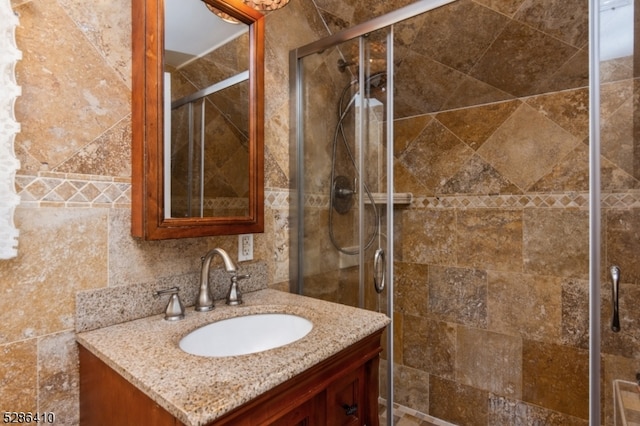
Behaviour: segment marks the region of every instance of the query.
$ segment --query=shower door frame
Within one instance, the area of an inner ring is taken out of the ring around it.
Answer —
[[[600,126],[600,0],[589,0],[589,68],[589,215],[589,426],[597,426],[601,424],[601,295],[600,289],[601,257],[601,170],[600,155],[601,151]]]
[[[600,51],[599,47],[600,13],[599,0],[589,0],[589,426],[600,425],[601,413],[600,357],[601,331],[601,294],[600,289],[601,233],[600,106]],[[300,280],[304,275],[303,248],[304,224],[298,213],[304,211],[304,195],[299,192],[303,188],[304,164],[303,136],[304,125],[302,89],[302,71],[301,60],[305,57],[394,24],[453,2],[457,0],[419,0],[414,3],[363,23],[290,51],[289,59],[290,103],[290,130],[291,226],[295,229],[291,232],[290,271],[290,291],[297,293],[301,291]],[[393,155],[393,79],[393,43],[389,43],[387,54],[387,65],[390,84],[391,101],[387,107],[387,155]],[[391,411],[387,411],[387,422],[391,426],[393,415],[393,323],[388,326],[387,340],[388,366],[387,382],[389,407]],[[388,296],[388,314],[393,321],[393,251],[387,254],[391,267],[387,268]],[[393,166],[388,170],[387,183],[387,204],[393,201]],[[393,214],[391,208],[387,220],[389,247],[393,249]],[[389,36],[393,38],[392,27]]]

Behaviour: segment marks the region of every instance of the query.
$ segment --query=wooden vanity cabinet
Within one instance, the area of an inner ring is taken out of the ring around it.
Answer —
[[[256,426],[260,425],[279,426],[348,426],[357,425],[378,426],[378,372],[381,330],[337,354],[213,421],[209,426]],[[163,425],[179,426],[184,425],[86,349],[80,346],[80,416],[82,425]]]

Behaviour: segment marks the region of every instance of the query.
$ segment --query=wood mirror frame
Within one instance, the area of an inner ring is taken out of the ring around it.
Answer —
[[[209,4],[230,15],[249,26],[250,51],[249,70],[249,195],[247,216],[219,217],[164,218],[163,185],[164,180],[163,161],[163,70],[164,48],[164,0],[134,0],[132,4],[132,186],[131,194],[132,235],[146,240],[153,240],[264,232],[264,155],[263,150],[264,102],[264,19],[261,13],[246,5],[240,0],[205,0]]]

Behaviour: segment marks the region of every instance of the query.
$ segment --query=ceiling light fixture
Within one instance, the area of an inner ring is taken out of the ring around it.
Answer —
[[[265,13],[282,8],[288,4],[289,0],[243,0],[243,3],[254,9],[259,11]],[[209,10],[226,22],[237,24],[240,22],[237,19],[218,9],[205,2],[205,4]]]

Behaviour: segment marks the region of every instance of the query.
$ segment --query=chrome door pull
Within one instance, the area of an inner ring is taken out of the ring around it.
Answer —
[[[613,314],[612,319],[611,330],[615,332],[619,332],[621,328],[620,326],[619,313],[619,290],[620,268],[617,266],[612,266],[610,270],[612,281],[612,302]]]
[[[386,268],[385,253],[382,248],[378,248],[374,255],[374,265],[373,263],[374,272],[373,270],[374,287],[377,293],[380,293],[384,290],[385,284]]]

